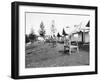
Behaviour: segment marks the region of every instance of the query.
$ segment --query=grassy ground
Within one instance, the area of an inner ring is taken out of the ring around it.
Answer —
[[[65,66],[72,66],[85,65],[89,65],[89,51],[85,50],[81,47],[80,46],[79,53],[78,55],[76,52],[75,52],[70,55],[69,54],[67,51],[65,54],[63,44],[59,44],[58,42],[56,47],[51,47],[53,46],[47,43],[45,44],[42,42],[39,43],[35,42],[35,43],[28,46],[26,46],[25,62],[26,65],[24,66],[27,68],[34,68],[39,67],[37,68],[42,67],[50,67]]]

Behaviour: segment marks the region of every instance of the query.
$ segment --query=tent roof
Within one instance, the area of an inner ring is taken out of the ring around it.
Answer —
[[[90,27],[90,19],[86,25],[86,27]]]

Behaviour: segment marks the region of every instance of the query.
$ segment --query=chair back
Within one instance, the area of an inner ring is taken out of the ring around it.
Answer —
[[[78,34],[73,34],[70,36],[69,43],[70,45],[74,45],[78,46],[78,36],[79,38]]]

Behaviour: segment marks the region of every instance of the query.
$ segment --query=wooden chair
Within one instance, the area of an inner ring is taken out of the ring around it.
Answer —
[[[79,55],[79,51],[78,40],[77,38],[73,38],[75,39],[73,40],[70,38],[66,40],[64,40],[64,51],[67,50],[69,50],[69,54],[72,54],[73,49],[77,49],[76,50]]]
[[[79,55],[79,51],[78,42],[76,41],[73,42],[76,44],[72,44],[72,41],[69,41],[69,54],[71,54],[73,49],[77,49],[76,50]]]
[[[69,40],[69,54],[72,54],[72,50],[75,49],[76,49],[76,50],[79,55],[79,50],[78,41],[78,37],[73,37],[73,40],[71,37]]]

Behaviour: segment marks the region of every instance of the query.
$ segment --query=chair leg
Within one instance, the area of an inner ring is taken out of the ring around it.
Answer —
[[[64,53],[66,49],[64,45]]]
[[[79,55],[79,48],[77,48],[77,52]]]
[[[69,53],[71,56],[71,48],[69,48]]]

